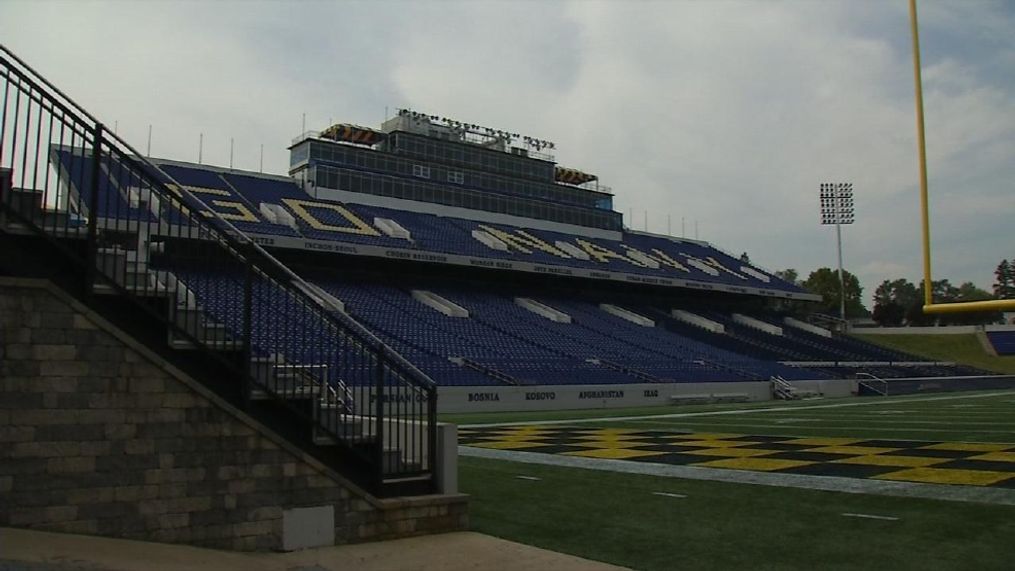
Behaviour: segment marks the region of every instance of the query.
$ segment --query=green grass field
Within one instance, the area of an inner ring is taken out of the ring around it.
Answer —
[[[471,517],[474,530],[525,543],[638,569],[1011,569],[1015,563],[1015,506],[855,494],[625,474],[466,457],[460,457],[462,491],[472,495]],[[582,426],[725,433],[984,442],[1015,442],[1015,391],[985,392],[720,406],[504,414],[468,418],[474,422],[539,422],[555,420]],[[898,520],[860,519],[841,515],[851,513],[877,515]],[[617,416],[636,417],[616,421]]]
[[[1011,569],[1015,551],[1015,507],[875,496],[665,478],[523,464],[475,458],[461,458],[462,490],[471,495],[470,516],[474,530],[547,549],[638,569],[651,570],[690,569],[979,569]],[[845,512],[897,517],[897,522],[844,517]],[[682,498],[659,496],[657,492],[686,495]],[[520,475],[540,480],[519,479]]]
[[[985,391],[961,393],[832,399],[786,402],[772,401],[730,405],[658,407],[498,413],[444,416],[442,420],[464,425],[486,423],[532,423],[565,421],[592,427],[636,428],[643,430],[671,430],[679,432],[723,432],[766,435],[842,437],[985,442],[1015,442],[1015,392]],[[995,394],[1007,395],[995,398],[982,396]]]

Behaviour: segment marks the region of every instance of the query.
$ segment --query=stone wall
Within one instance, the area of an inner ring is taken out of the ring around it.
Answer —
[[[334,542],[342,543],[466,529],[467,498],[460,494],[379,500],[367,494],[214,395],[47,282],[0,278],[0,527],[6,526],[243,550],[270,550],[283,548],[283,521],[300,508],[322,506],[334,511]]]

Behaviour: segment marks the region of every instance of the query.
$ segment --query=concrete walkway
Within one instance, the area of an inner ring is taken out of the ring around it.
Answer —
[[[622,568],[471,532],[463,532],[390,541],[325,548],[289,553],[237,553],[183,546],[85,536],[0,528],[0,571],[165,571],[185,569],[189,571],[334,571],[355,569],[359,571],[404,570],[426,570],[463,571],[467,570],[576,571],[618,570]]]

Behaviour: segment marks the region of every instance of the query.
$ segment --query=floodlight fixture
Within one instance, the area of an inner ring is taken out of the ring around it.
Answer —
[[[838,270],[840,285],[840,317],[846,321],[845,304],[845,289],[842,256],[842,247],[841,226],[854,224],[855,214],[852,183],[821,183],[819,189],[820,220],[822,225],[832,225],[836,226],[838,261]]]

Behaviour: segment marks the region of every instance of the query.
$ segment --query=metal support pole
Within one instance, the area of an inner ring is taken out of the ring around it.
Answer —
[[[254,250],[250,247],[244,257],[245,267],[244,287],[243,324],[244,331],[243,336],[244,348],[243,352],[244,382],[242,400],[245,410],[249,410],[253,387],[252,370],[253,365],[252,358],[252,332],[253,274],[252,260],[248,256]]]
[[[94,128],[93,139],[93,152],[89,185],[89,194],[90,198],[87,233],[87,262],[85,274],[85,291],[92,292],[94,287],[97,274],[98,243],[97,236],[97,226],[99,207],[99,192],[102,144],[104,127],[102,123],[97,123]]]
[[[428,420],[427,418],[428,440],[428,467],[432,478],[436,481],[437,462],[439,457],[438,453],[437,406],[437,391],[436,387],[430,386],[426,392],[427,396]]]
[[[923,101],[917,13],[915,0],[910,0],[909,4],[913,50],[913,56],[918,150],[919,156],[920,180],[920,191],[924,277],[924,304],[928,306],[933,304],[932,293],[928,193]]]
[[[846,293],[845,288],[842,253],[841,224],[836,223],[837,237],[838,265],[838,275],[840,283],[840,316],[844,322],[846,320],[845,297]]]
[[[384,381],[385,373],[385,355],[382,348],[378,353],[375,374],[375,402],[376,442],[375,463],[376,492],[380,493],[383,485],[384,475],[384,458],[385,436],[384,424],[385,414],[385,398],[386,394]]]

